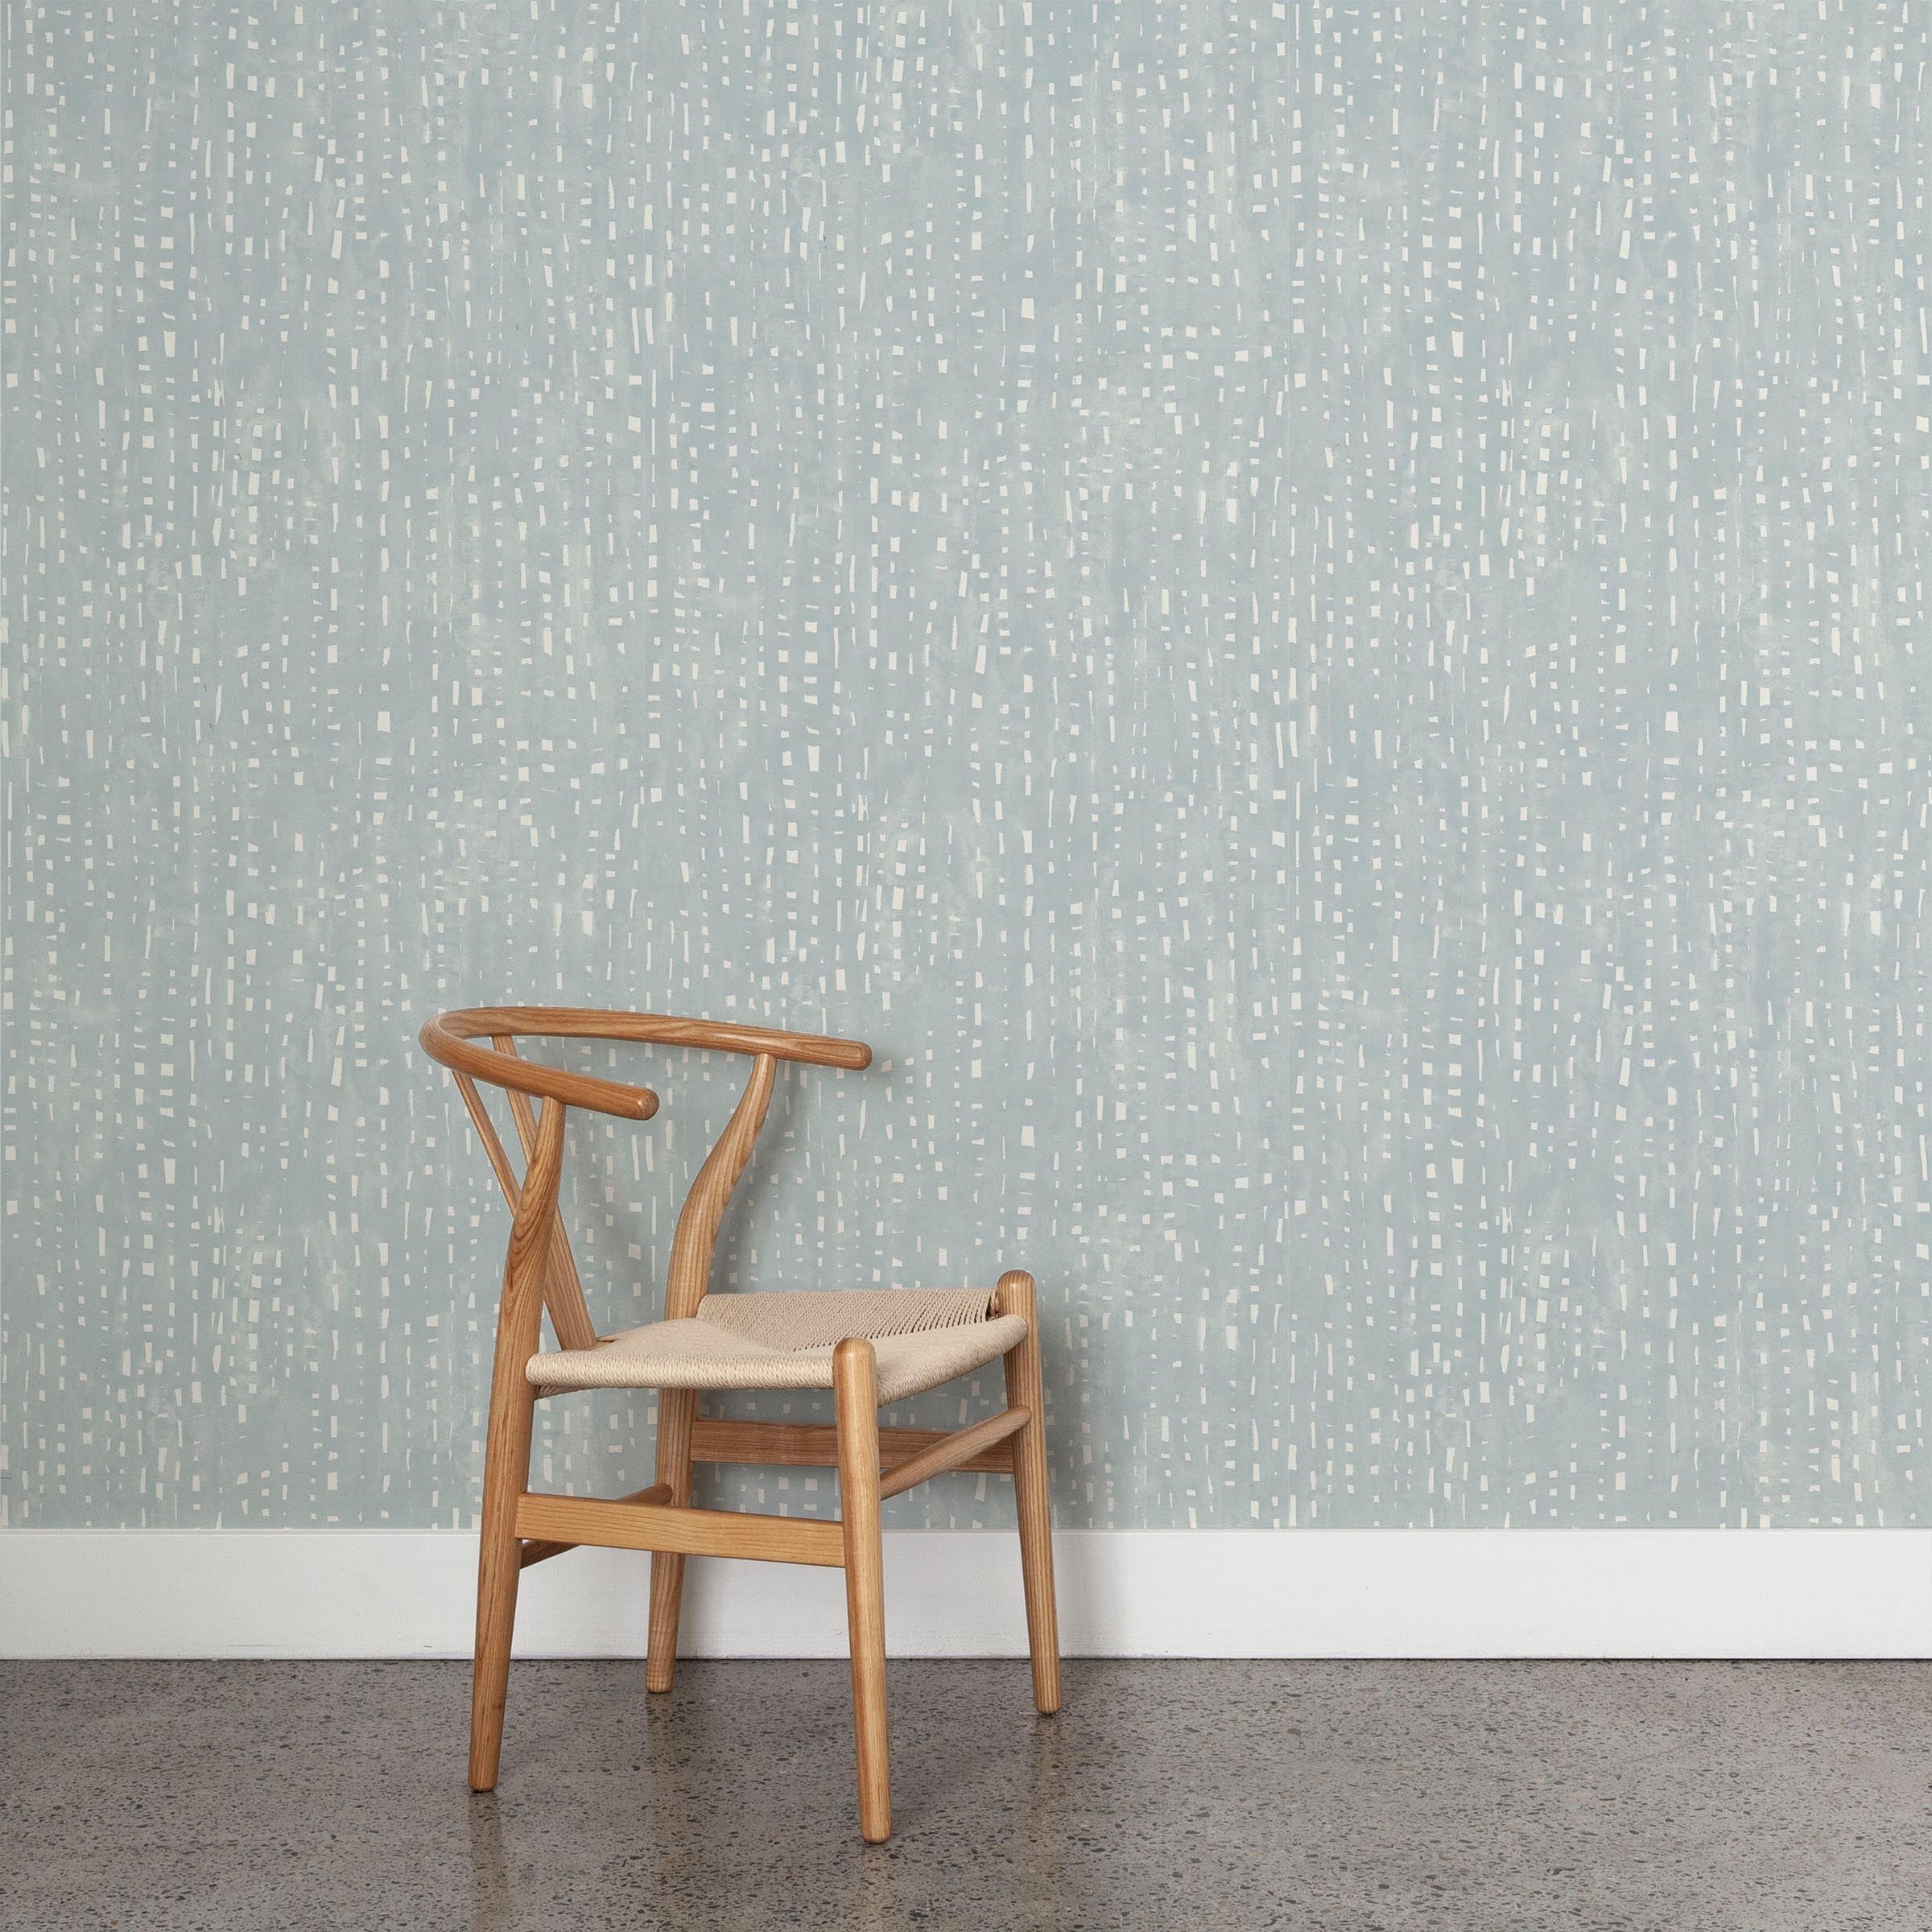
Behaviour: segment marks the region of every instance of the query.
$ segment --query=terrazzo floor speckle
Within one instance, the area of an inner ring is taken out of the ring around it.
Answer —
[[[491,1798],[463,1786],[468,1667],[449,1662],[0,1664],[0,1924],[10,1928],[354,1928],[676,1927],[745,1932],[793,1927],[1036,1932],[1320,1927],[1330,1932],[1587,1928],[1591,1932],[1903,1932],[1932,1926],[1932,1666],[1918,1665],[1073,1662],[1060,1717],[1034,1715],[1023,1662],[907,1661],[891,1666],[896,1839],[866,1848],[855,1833],[846,1670],[833,1662],[687,1662],[668,1698],[646,1697],[641,1662],[520,1663],[514,1670],[502,1781]]]

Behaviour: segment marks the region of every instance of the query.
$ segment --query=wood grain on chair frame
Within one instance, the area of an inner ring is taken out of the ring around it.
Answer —
[[[878,1843],[891,1833],[880,1506],[885,1499],[953,1469],[1008,1474],[1013,1477],[1035,1706],[1044,1714],[1060,1708],[1060,1686],[1035,1283],[1024,1271],[1002,1274],[991,1298],[991,1315],[1021,1317],[1026,1332],[1003,1356],[1008,1408],[955,1431],[879,1429],[876,1351],[871,1339],[849,1335],[831,1351],[833,1426],[700,1417],[697,1387],[660,1389],[654,1483],[614,1501],[539,1494],[527,1489],[535,1390],[526,1373],[547,1310],[560,1347],[568,1352],[601,1346],[558,1203],[566,1119],[571,1106],[641,1122],[654,1117],[659,1101],[650,1088],[546,1066],[518,1052],[519,1037],[587,1039],[734,1052],[753,1061],[742,1096],[682,1204],[667,1274],[665,1320],[694,1319],[708,1292],[718,1228],[767,1115],[778,1062],[862,1071],[873,1057],[865,1045],[828,1037],[657,1014],[549,1007],[499,1006],[449,1011],[422,1027],[421,1046],[451,1072],[513,1214],[492,1370],[481,1517],[469,1781],[479,1792],[493,1788],[498,1773],[519,1572],[582,1545],[645,1550],[652,1553],[646,1687],[661,1692],[672,1686],[685,1557],[696,1554],[843,1567],[846,1574],[861,1835]],[[832,1466],[840,1471],[840,1519],[782,1517],[696,1508],[690,1503],[694,1463]],[[519,1181],[477,1084],[503,1088],[526,1167]],[[1004,1323],[989,1353],[1011,1338]]]

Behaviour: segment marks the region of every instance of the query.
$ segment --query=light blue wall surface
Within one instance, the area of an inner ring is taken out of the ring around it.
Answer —
[[[1928,908],[1930,15],[1901,3],[1257,6],[470,4],[14,5],[6,8],[4,1372],[0,1509],[10,1524],[433,1524],[469,1520],[505,1216],[449,1085],[413,1046],[429,1010],[497,997],[662,1008],[861,1034],[880,1055],[869,1075],[789,1076],[722,1260],[737,1285],[950,1284],[1024,1262],[1043,1284],[1059,1517],[1092,1525],[1896,1524],[1926,1521]],[[667,1103],[642,1129],[580,1122],[569,1154],[592,1302],[613,1327],[651,1312],[676,1195],[730,1105],[732,1068],[628,1056]],[[543,1481],[615,1490],[648,1468],[646,1404],[585,1397],[540,1447]],[[1001,1521],[1006,1499],[960,1478],[898,1505],[901,1521]],[[721,1493],[811,1511],[825,1488],[755,1472]]]

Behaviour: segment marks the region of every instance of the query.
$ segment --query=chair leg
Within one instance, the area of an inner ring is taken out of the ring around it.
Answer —
[[[651,1555],[646,1685],[649,1692],[669,1692],[674,1682],[685,1561],[683,1554],[659,1550]],[[687,1389],[660,1389],[655,1481],[669,1488],[672,1505],[688,1506],[691,1491],[691,1441],[698,1406],[698,1392]]]
[[[883,1843],[891,1834],[880,1505],[880,1474],[875,1352],[870,1341],[848,1338],[834,1352],[834,1371],[840,1490],[861,1834],[867,1843]]]
[[[1043,1422],[1044,1394],[1038,1331],[1035,1285],[1029,1274],[1015,1270],[1001,1276],[996,1291],[996,1311],[1022,1315],[1028,1323],[1028,1335],[1003,1358],[1008,1402],[1029,1410],[1031,1419],[1013,1438],[1015,1489],[1034,1697],[1038,1711],[1051,1715],[1061,1707],[1060,1666],[1055,1589],[1048,1480]]]
[[[469,1777],[469,1787],[478,1792],[491,1791],[497,1783],[521,1562],[521,1544],[514,1528],[518,1501],[527,1485],[535,1397],[522,1370],[530,1349],[500,1334],[487,1431],[478,1579]]]

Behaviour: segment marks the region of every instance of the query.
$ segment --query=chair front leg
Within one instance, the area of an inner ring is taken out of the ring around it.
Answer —
[[[868,1843],[883,1843],[891,1833],[889,1747],[886,1686],[880,1477],[875,1349],[870,1341],[848,1338],[835,1349],[833,1370],[861,1835]]]
[[[1030,1420],[1013,1437],[1013,1472],[1034,1689],[1037,1710],[1051,1715],[1061,1707],[1060,1667],[1053,1564],[1048,1476],[1045,1448],[1043,1380],[1038,1340],[1035,1284],[1030,1274],[1017,1270],[1003,1274],[996,1287],[995,1312],[1022,1315],[1028,1323],[1027,1336],[1003,1357],[1008,1402],[1027,1409]]]
[[[486,1444],[477,1593],[469,1784],[477,1792],[491,1791],[497,1783],[521,1563],[521,1545],[514,1525],[518,1500],[527,1486],[535,1394],[522,1373],[527,1348],[513,1362],[506,1388],[501,1364],[493,1389]]]
[[[649,1692],[669,1692],[674,1682],[685,1560],[683,1554],[661,1550],[651,1554],[646,1684]],[[698,1392],[687,1389],[660,1389],[655,1481],[670,1489],[670,1503],[680,1508],[690,1505],[691,1488],[691,1443],[698,1404]]]

